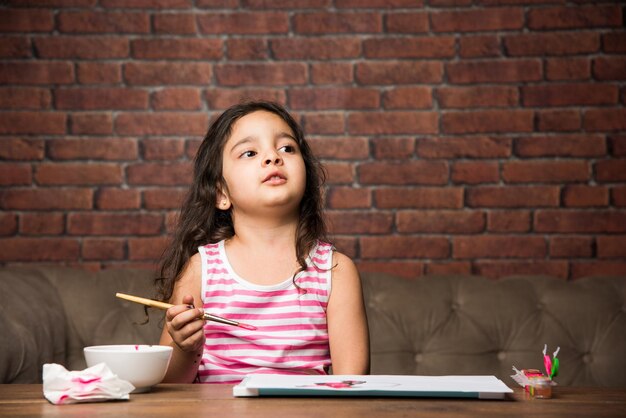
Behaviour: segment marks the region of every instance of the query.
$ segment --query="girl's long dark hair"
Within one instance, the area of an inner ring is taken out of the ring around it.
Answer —
[[[295,237],[296,255],[300,268],[297,273],[307,268],[306,258],[319,239],[328,243],[323,215],[322,187],[325,181],[325,173],[320,163],[314,155],[304,137],[302,129],[290,114],[280,105],[270,102],[259,101],[239,104],[227,109],[212,123],[197,152],[194,162],[193,180],[180,212],[178,223],[170,244],[164,253],[160,265],[160,275],[155,280],[157,296],[160,300],[169,300],[172,296],[174,285],[179,278],[187,262],[197,251],[198,247],[210,243],[215,243],[233,236],[235,232],[230,213],[216,208],[219,185],[226,186],[222,174],[222,158],[224,146],[231,134],[234,123],[243,116],[256,111],[269,111],[281,117],[289,126],[293,132],[298,143],[305,164],[306,176],[305,192],[299,207],[299,218]]]

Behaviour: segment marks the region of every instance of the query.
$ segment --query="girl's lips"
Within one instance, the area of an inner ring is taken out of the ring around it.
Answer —
[[[286,178],[278,172],[274,172],[265,177],[265,178],[262,183],[266,183],[269,182],[273,184],[279,182],[281,183],[286,181]]]

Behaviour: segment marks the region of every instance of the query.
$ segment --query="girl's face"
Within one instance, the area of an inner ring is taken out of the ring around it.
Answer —
[[[294,134],[287,123],[276,114],[266,111],[255,111],[240,118],[233,124],[231,136],[226,141],[223,152],[223,175],[226,185],[221,188],[216,205],[218,209],[225,210],[232,206],[234,214],[262,215],[267,214],[275,215],[296,214],[306,186],[306,174],[304,161]]]

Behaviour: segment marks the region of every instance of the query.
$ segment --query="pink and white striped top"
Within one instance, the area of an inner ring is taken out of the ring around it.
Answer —
[[[320,242],[313,250],[307,260],[308,269],[296,275],[296,288],[291,277],[276,285],[268,286],[255,285],[238,276],[230,265],[225,252],[224,241],[214,244],[209,244],[199,248],[202,262],[202,300],[205,311],[219,316],[253,325],[258,330],[249,330],[209,321],[204,326],[206,340],[198,375],[200,381],[207,383],[238,383],[248,374],[268,373],[291,374],[326,374],[331,364],[326,316],[326,310],[331,288],[332,245]]]

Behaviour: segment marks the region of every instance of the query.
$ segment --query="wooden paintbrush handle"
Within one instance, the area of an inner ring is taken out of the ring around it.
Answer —
[[[116,293],[116,297],[127,300],[137,303],[164,310],[168,309],[174,305],[149,299],[121,293]]]

